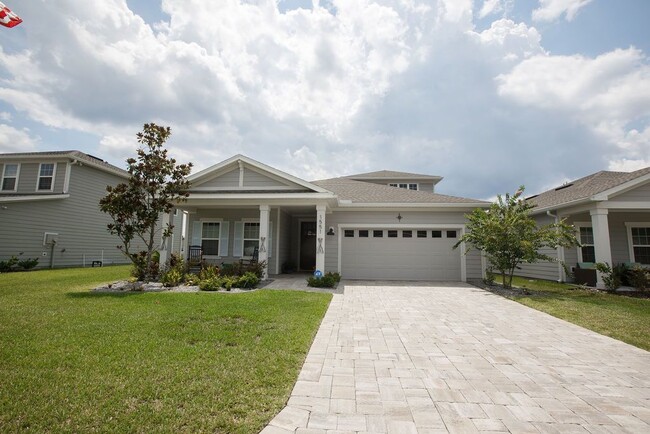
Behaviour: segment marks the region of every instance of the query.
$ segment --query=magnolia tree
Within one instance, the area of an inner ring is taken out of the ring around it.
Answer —
[[[189,183],[186,179],[191,170],[192,164],[176,164],[176,160],[169,157],[163,145],[172,133],[170,128],[150,123],[144,125],[143,131],[137,134],[137,141],[143,146],[137,150],[137,158],[127,158],[129,177],[128,182],[119,184],[115,187],[107,186],[107,195],[99,202],[100,210],[110,215],[112,222],[107,226],[110,233],[118,236],[122,243],[118,248],[133,262],[139,279],[150,280],[156,277],[157,265],[153,259],[157,240],[167,238],[172,235],[173,225],[169,224],[163,227],[159,225],[162,213],[169,213],[177,202],[185,201],[188,196]],[[145,251],[133,251],[133,242],[143,242]]]
[[[463,241],[475,248],[484,252],[492,268],[501,274],[503,286],[511,289],[513,274],[521,263],[533,263],[541,261],[556,261],[557,259],[541,253],[543,248],[571,247],[579,244],[574,227],[567,224],[563,221],[539,227],[530,215],[530,210],[534,207],[522,198],[524,188],[522,185],[514,195],[505,194],[505,200],[499,195],[496,202],[487,209],[476,209],[466,216],[469,221],[466,232],[453,248],[457,248]]]

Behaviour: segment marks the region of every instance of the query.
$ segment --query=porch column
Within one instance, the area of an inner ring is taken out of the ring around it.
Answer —
[[[160,258],[159,263],[161,267],[165,265],[169,259],[170,255],[169,255],[171,247],[171,239],[167,238],[161,237],[161,241],[159,250]],[[163,213],[161,221],[161,229],[164,230],[170,223],[170,213]]]
[[[268,250],[269,246],[268,242],[269,238],[269,223],[270,209],[269,205],[260,205],[260,210],[259,253],[258,260],[261,262],[265,260],[267,264],[263,272],[263,279],[268,279]]]
[[[325,219],[326,205],[316,205],[317,215],[317,227],[316,234],[317,232],[316,249],[316,270],[319,270],[323,273],[325,273],[325,226],[326,222]]]
[[[606,263],[613,267],[612,261],[608,221],[608,209],[595,209],[590,211],[594,238],[595,262]],[[601,289],[605,288],[601,273],[597,271],[597,287]]]

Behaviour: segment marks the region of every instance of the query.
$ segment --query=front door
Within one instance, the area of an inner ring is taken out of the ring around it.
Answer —
[[[316,262],[316,222],[301,222],[300,231],[300,269],[310,271],[314,270]]]

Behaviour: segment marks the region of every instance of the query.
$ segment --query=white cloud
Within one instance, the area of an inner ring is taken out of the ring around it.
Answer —
[[[66,0],[58,2],[25,2],[20,16],[37,25],[26,27],[25,50],[0,50],[0,99],[29,120],[50,129],[80,132],[97,137],[96,153],[120,166],[136,147],[135,134],[145,122],[156,122],[173,127],[169,148],[178,161],[194,161],[197,171],[239,152],[308,180],[384,168],[443,175],[440,192],[479,197],[516,189],[523,182],[531,189],[575,171],[575,161],[595,172],[614,159],[643,160],[647,120],[639,119],[639,108],[644,108],[645,58],[635,49],[609,53],[601,59],[549,56],[543,48],[541,34],[532,26],[509,19],[497,19],[484,31],[474,29],[472,0],[338,0],[315,2],[313,9],[295,9],[281,14],[275,0],[209,2],[164,0],[160,6],[171,18],[152,27],[130,11],[123,0],[108,0],[101,3]],[[482,4],[486,14],[509,9],[510,1],[487,1]],[[51,150],[51,145],[39,142],[36,147]]]
[[[502,11],[503,7],[500,0],[484,0],[481,8],[478,14],[479,18],[484,18],[489,15]]]
[[[579,10],[589,4],[593,0],[539,0],[540,6],[532,12],[532,18],[536,21],[554,21],[564,14],[566,15],[566,20],[571,21],[574,19]]]
[[[0,152],[26,152],[33,151],[36,147],[38,140],[30,136],[29,130],[25,129],[20,130],[5,124],[0,124]]]
[[[7,112],[0,112],[0,120],[7,122],[9,122],[12,120],[12,116],[11,113]]]

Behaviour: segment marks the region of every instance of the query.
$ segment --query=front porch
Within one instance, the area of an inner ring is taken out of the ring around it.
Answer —
[[[202,260],[207,263],[217,265],[229,264],[252,259],[256,252],[259,262],[266,262],[264,277],[290,272],[303,272],[312,273],[316,270],[325,271],[326,214],[327,207],[323,204],[301,205],[282,205],[266,203],[255,205],[207,205],[185,206],[181,209],[186,216],[185,232],[183,236],[184,244],[181,248],[184,257],[188,258],[190,250],[200,246]]]

